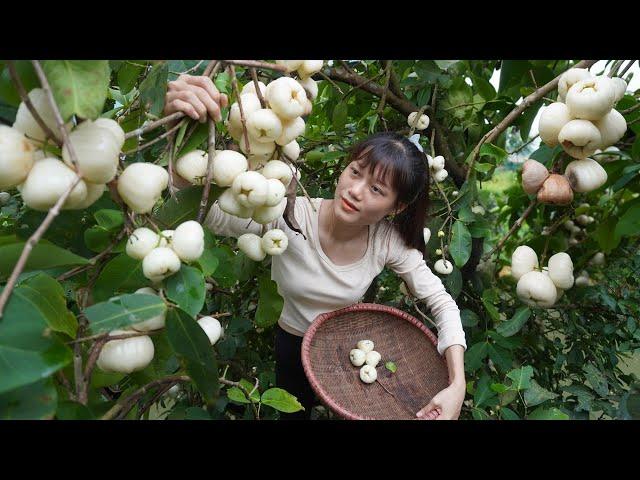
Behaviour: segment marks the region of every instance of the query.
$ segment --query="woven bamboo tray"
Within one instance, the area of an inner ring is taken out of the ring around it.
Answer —
[[[378,420],[416,420],[415,414],[429,402],[434,395],[449,385],[446,359],[436,351],[437,338],[424,324],[405,312],[392,307],[371,303],[358,303],[348,307],[319,315],[310,326],[303,339],[301,355],[305,373],[312,387],[322,402],[340,417],[347,419]],[[349,353],[361,339],[371,339],[382,358],[377,368],[378,381],[370,384],[363,383],[359,377],[360,368],[352,365],[349,359]],[[386,361],[394,361],[398,370],[392,374],[385,366]]]

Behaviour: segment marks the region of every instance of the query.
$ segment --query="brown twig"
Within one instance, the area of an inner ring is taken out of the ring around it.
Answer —
[[[140,145],[136,148],[123,152],[126,155],[130,155],[136,153],[145,149],[149,147],[170,135],[177,131],[181,127],[181,123],[177,123],[176,125],[172,127],[164,133],[160,135],[154,139],[146,143]]]
[[[437,326],[427,315],[423,313],[417,305],[417,303],[414,297],[412,296],[411,295],[411,299],[414,307],[422,317],[426,319],[433,327],[437,328]]]
[[[523,150],[524,148],[530,144],[536,139],[540,136],[539,135],[538,133],[537,135],[533,137],[525,143],[512,152],[508,152],[508,155],[511,155],[516,154]]]
[[[250,393],[240,382],[236,382],[228,380],[223,377],[219,378],[219,382],[225,385],[229,386],[233,386],[241,390],[247,400],[249,401],[252,408],[255,420],[260,420],[259,413],[255,403],[252,399],[251,396],[256,387]]]
[[[168,172],[169,176],[168,183],[168,188],[170,196],[173,199],[178,203],[176,195],[177,190],[175,186],[173,181],[174,171],[173,167],[176,150],[175,139],[176,141],[176,134],[172,134],[169,138],[167,143],[168,153]]]
[[[630,68],[635,62],[637,60],[630,60],[628,64],[625,67],[619,74],[619,77],[622,77]]]
[[[255,68],[250,68],[250,74],[252,78],[252,80],[254,84],[255,91],[261,105],[261,108],[266,108],[266,103],[261,91],[259,87],[259,82],[256,70]]]
[[[237,79],[235,69],[233,64],[228,66],[230,74],[232,85],[233,92],[236,97],[239,109],[240,115],[244,138],[246,151],[248,156],[251,152],[249,142],[245,116],[239,90],[237,83]]]
[[[515,108],[500,122],[482,137],[469,156],[471,160],[468,166],[465,181],[469,179],[475,163],[478,157],[481,148],[484,143],[490,143],[496,138],[512,123],[520,116],[522,112],[557,87],[560,76],[558,76],[523,99],[522,103]],[[571,68],[588,68],[598,60],[582,60]]]
[[[126,234],[126,230],[122,229],[111,244],[103,251],[89,260],[87,265],[80,266],[62,274],[56,278],[59,282],[67,279],[93,266],[100,260],[105,256],[108,255],[124,236]]]
[[[19,76],[15,67],[14,61],[8,61],[7,64],[11,78],[19,94],[22,101],[26,106],[33,117],[45,134],[47,138],[52,139],[58,147],[62,147],[62,143],[58,136],[49,128],[35,108],[29,97]]]
[[[324,73],[325,72],[320,71],[318,72],[317,72],[323,79],[327,81],[342,95],[344,95],[344,93],[340,87],[330,78]]]
[[[269,63],[260,61],[252,60],[224,60],[224,62],[231,65],[247,67],[252,67],[256,68],[273,70],[278,71],[285,73],[287,70],[286,66],[273,63]]]
[[[386,131],[388,130],[386,122],[383,115],[386,99],[389,89],[390,78],[392,67],[392,60],[384,60],[385,68],[384,66],[385,76],[385,80],[384,89],[378,105],[377,112],[378,115],[384,125]]]
[[[213,164],[215,153],[215,137],[216,133],[215,122],[209,117],[208,122],[209,131],[208,134],[208,157],[207,172],[198,214],[197,219],[198,223],[202,223],[205,215],[206,207],[208,203],[210,191],[213,172]]]
[[[141,136],[143,134],[154,129],[174,121],[182,119],[186,115],[182,112],[175,112],[156,121],[150,123],[144,126],[126,133],[125,136],[125,140],[135,137]]]
[[[501,250],[508,238],[521,226],[524,221],[531,213],[538,202],[537,198],[533,198],[530,203],[521,216],[513,225],[508,232],[491,251],[486,254],[483,258],[484,261],[488,260],[495,252]]]

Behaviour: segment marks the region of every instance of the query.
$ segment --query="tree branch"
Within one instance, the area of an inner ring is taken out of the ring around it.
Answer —
[[[278,71],[285,73],[287,70],[286,66],[273,63],[269,63],[260,61],[252,60],[224,60],[225,63],[232,65],[247,67],[252,67],[256,68],[273,70]]]
[[[202,223],[205,215],[206,207],[208,203],[210,191],[213,172],[213,163],[215,155],[215,141],[216,129],[214,120],[209,117],[208,122],[209,131],[208,134],[208,157],[207,172],[206,176],[201,200],[197,220],[198,223]]]
[[[495,247],[483,257],[483,260],[487,260],[497,251],[501,250],[508,238],[521,226],[524,221],[531,213],[538,202],[536,197],[530,203],[521,216],[513,225],[510,229],[508,233],[503,237]]]

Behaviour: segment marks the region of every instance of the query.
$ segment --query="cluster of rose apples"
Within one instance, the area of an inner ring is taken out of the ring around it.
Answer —
[[[531,248],[525,245],[521,245],[514,250],[511,260],[511,274],[517,282],[516,294],[526,305],[548,308],[552,307],[562,295],[564,291],[572,287],[574,283],[572,258],[565,252],[557,253],[549,258],[547,266],[540,270],[536,252]]]
[[[38,148],[45,148],[46,134],[23,102],[19,106],[13,127],[0,126],[0,189],[17,187],[26,205],[35,210],[48,211],[73,184],[76,178],[76,170],[67,144],[63,144],[62,159]],[[73,148],[77,157],[77,169],[82,175],[82,179],[73,189],[61,209],[83,209],[88,207],[101,197],[107,185],[116,175],[120,151],[124,143],[125,135],[121,127],[114,120],[101,118],[94,121],[86,120],[77,125],[72,131],[72,123],[66,125]],[[57,128],[53,111],[42,89],[36,88],[29,92],[28,97],[43,121],[51,131],[56,132]]]
[[[624,96],[627,86],[623,79],[604,76],[594,76],[586,69],[573,68],[564,73],[558,80],[558,101],[551,104],[541,114],[539,124],[539,133],[543,142],[550,147],[560,145],[568,155],[576,159],[568,164],[563,175],[548,172],[544,166],[534,160],[528,160],[523,166],[523,189],[529,194],[536,194],[540,202],[562,205],[570,203],[573,199],[573,192],[590,192],[602,186],[607,180],[607,173],[596,160],[587,157],[593,156],[600,161],[611,161],[612,152],[619,151],[614,145],[626,132],[627,124],[622,114],[612,107]]]
[[[365,383],[369,384],[375,382],[377,378],[377,374],[376,367],[381,359],[381,354],[374,350],[374,342],[370,340],[359,340],[357,344],[356,348],[351,350],[349,356],[351,363],[355,366],[360,367],[360,379]]]

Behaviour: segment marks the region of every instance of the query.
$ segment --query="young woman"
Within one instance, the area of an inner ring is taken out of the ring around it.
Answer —
[[[203,223],[215,234],[236,237],[249,232],[259,234],[276,227],[285,232],[289,241],[287,250],[281,255],[272,257],[272,276],[285,303],[277,327],[275,347],[276,361],[276,384],[297,397],[306,411],[286,415],[282,418],[308,419],[315,395],[304,374],[300,354],[302,338],[310,324],[319,314],[345,307],[361,300],[371,283],[385,266],[399,275],[418,299],[423,300],[431,310],[438,330],[438,352],[447,358],[450,385],[438,393],[415,415],[422,419],[457,419],[465,396],[464,355],[466,344],[458,307],[439,279],[426,265],[423,233],[428,205],[428,169],[425,155],[408,139],[394,133],[382,133],[371,136],[353,147],[348,158],[348,165],[340,175],[333,199],[297,197],[294,216],[306,238],[288,228],[282,217],[264,226],[224,213],[215,202]],[[228,104],[226,96],[219,94],[208,78],[184,76],[169,85],[164,114],[182,111],[201,122],[208,116],[220,120],[219,106]]]

